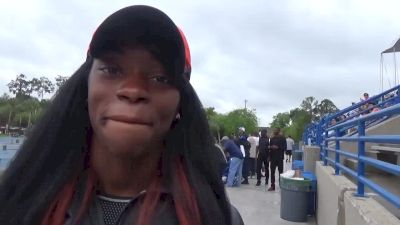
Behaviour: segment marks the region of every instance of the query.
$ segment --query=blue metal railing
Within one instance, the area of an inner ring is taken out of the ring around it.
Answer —
[[[358,103],[348,107],[331,115],[329,115],[327,119],[333,119],[352,112],[353,111],[359,111],[344,120],[348,120],[358,116],[368,111],[368,109],[365,109],[361,111],[357,110],[361,108],[367,104],[372,104],[386,108],[385,104],[389,104],[386,106],[393,105],[394,105],[400,102],[400,94],[399,96],[400,89],[400,85],[398,85],[379,94],[375,96],[370,97],[368,100],[362,101]],[[391,97],[387,95],[393,94],[393,96]]]
[[[368,164],[374,167],[395,175],[400,176],[400,165],[395,165],[372,158],[366,157],[365,150],[365,142],[400,144],[400,135],[365,135],[365,123],[367,121],[382,117],[383,115],[388,116],[400,114],[400,104],[398,104],[382,110],[378,112],[373,113],[327,128],[326,131],[334,130],[338,131],[339,129],[349,125],[358,125],[358,136],[352,136],[340,137],[338,132],[334,132],[336,133],[335,137],[329,137],[324,140],[325,144],[323,150],[324,165],[327,165],[327,161],[331,162],[335,168],[335,174],[339,174],[340,170],[357,179],[357,195],[364,196],[365,192],[365,185],[366,185],[387,200],[400,209],[400,197],[395,195],[384,188],[365,177],[365,165]],[[358,154],[354,154],[349,152],[346,152],[340,149],[340,141],[358,142]],[[341,164],[340,159],[341,155],[358,160],[358,165],[357,172],[355,172]],[[335,149],[329,148],[328,146],[330,141],[335,141]],[[331,151],[335,153],[335,159],[329,158],[328,151]]]
[[[310,141],[310,144],[315,144],[316,142],[317,133],[316,132],[317,128],[316,130],[318,124],[315,123],[311,123],[305,128],[305,132],[303,132],[303,136],[302,137],[303,143],[309,144]]]
[[[305,133],[311,132],[315,133],[314,139],[317,145],[321,145],[322,141],[325,137],[324,132],[328,127],[333,126],[331,122],[335,119],[343,118],[336,123],[339,124],[351,120],[364,115],[370,112],[371,108],[364,106],[372,104],[376,107],[385,108],[390,106],[395,105],[400,103],[400,95],[398,94],[400,91],[400,85],[399,85],[377,95],[372,97],[367,100],[358,103],[344,109],[331,115],[327,115],[319,121],[314,130],[310,129],[305,131]],[[344,126],[338,131],[342,134],[346,133],[351,134],[357,133],[357,130],[355,124],[347,124],[347,126]],[[375,124],[380,122],[388,118],[387,114],[382,116],[366,122],[365,126],[368,127]],[[335,132],[331,131],[328,135],[328,137],[335,136]],[[302,134],[305,136],[311,134]],[[344,118],[341,117],[347,116]]]
[[[396,115],[400,115],[400,108],[398,92],[400,85],[373,97],[367,101],[361,102],[334,114],[323,118],[319,123],[310,124],[305,130],[303,134],[303,141],[307,138],[313,138],[316,145],[320,146],[321,154],[321,159],[326,167],[329,163],[334,167],[336,176],[343,172],[356,179],[357,183],[357,196],[365,196],[365,185],[398,208],[400,208],[400,196],[395,195],[383,187],[369,179],[365,175],[365,166],[369,165],[400,177],[400,166],[375,159],[366,156],[366,152],[365,143],[371,142],[373,143],[400,144],[400,135],[366,135],[365,131],[368,125],[386,118]],[[330,124],[331,120],[354,110],[358,109],[369,102],[375,101],[379,99],[379,103],[374,104],[388,107],[376,112],[365,114],[369,109],[360,110],[358,118],[356,114],[343,120],[336,124]],[[349,168],[341,164],[341,157],[356,159],[359,163],[356,171]],[[358,150],[356,154],[352,153],[341,148],[341,142],[356,142]],[[384,96],[394,91],[398,91],[396,95],[389,98],[384,98]],[[350,128],[356,133],[351,136],[345,135]],[[330,156],[329,152],[335,154]]]

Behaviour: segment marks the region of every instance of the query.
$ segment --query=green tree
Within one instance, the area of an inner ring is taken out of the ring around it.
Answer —
[[[217,115],[218,113],[216,112],[214,107],[207,107],[205,108],[204,109],[208,120],[209,120],[213,117]]]
[[[55,78],[57,89],[59,89],[62,85],[66,84],[65,83],[68,79],[68,77],[63,76],[59,75]]]
[[[37,121],[44,109],[47,107],[48,101],[44,100],[43,99],[41,103],[37,98],[32,97],[22,98],[18,97],[12,98],[4,97],[0,97],[0,125],[4,126],[4,125],[8,124],[11,126],[20,126],[25,127],[29,126]]]
[[[329,114],[337,112],[339,110],[331,100],[327,99],[323,99],[317,106],[315,109],[314,115],[315,121],[318,121],[326,115]]]
[[[315,112],[318,105],[318,101],[312,96],[308,96],[310,97],[306,97],[302,102],[300,106],[301,108],[301,109],[305,110],[310,116],[313,121],[316,120],[315,116]]]
[[[270,124],[270,127],[275,128],[279,128],[284,129],[290,126],[291,121],[290,114],[287,112],[283,112],[285,113],[278,113],[278,114],[273,116],[273,120]]]
[[[207,117],[210,129],[213,135],[213,136],[217,138],[217,140],[220,140],[222,135],[224,135],[225,131],[224,122],[225,120],[224,115],[217,112],[216,112],[214,107],[209,107],[204,109]]]
[[[4,125],[8,124],[12,124],[11,123],[16,112],[17,104],[17,98],[10,98],[0,105],[0,124]]]
[[[287,135],[291,135],[294,139],[295,140],[300,140],[305,127],[311,122],[311,118],[308,112],[304,110],[299,108],[296,108],[290,111],[291,125],[285,134]]]
[[[27,79],[26,81],[26,76],[23,74],[18,74],[15,80],[11,80],[11,82],[6,85],[8,86],[10,93],[11,93],[18,97],[21,96],[30,96],[31,92],[32,94],[32,90],[30,87],[30,83]]]
[[[39,119],[46,108],[47,108],[50,101],[43,98],[44,93],[50,93],[54,90],[54,86],[47,78],[43,77],[39,78],[41,79],[34,78],[28,82],[24,74],[19,74],[16,79],[11,81],[8,85],[9,89],[11,93],[15,94],[15,97],[11,97],[6,93],[0,96],[0,125],[4,127],[7,123],[10,126],[17,126],[28,127],[35,123]],[[38,96],[42,98],[40,102],[36,97],[29,96],[33,91],[37,92]]]
[[[37,93],[39,98],[42,99],[43,99],[43,95],[46,93],[52,93],[54,90],[54,84],[46,77],[40,77],[39,80],[36,80],[34,91]]]
[[[237,133],[239,127],[243,127],[246,129],[246,133],[249,133],[257,131],[258,125],[258,119],[256,115],[256,111],[254,110],[241,109],[237,109],[230,112],[223,118],[225,135],[229,135],[235,133]]]
[[[288,112],[279,113],[273,116],[273,120],[270,125],[272,127],[279,127],[283,130],[285,135],[290,135],[296,140],[300,140],[305,127],[311,122],[315,122],[319,120],[325,115],[331,113],[336,112],[338,109],[331,100],[327,99],[322,100],[320,103],[313,97],[311,96],[306,98],[301,102],[300,107],[292,109]]]
[[[0,106],[7,103],[10,98],[10,97],[7,93],[3,93],[3,94],[0,98]]]
[[[4,126],[5,125],[9,122],[9,117],[11,121],[11,114],[13,110],[11,105],[7,102],[8,103],[0,104],[0,126]]]
[[[205,113],[206,113],[210,128],[213,135],[219,140],[223,136],[228,136],[232,134],[236,134],[239,127],[245,127],[247,133],[257,131],[258,123],[258,119],[256,115],[256,110],[237,109],[232,111],[225,114],[221,114],[215,111],[214,107],[205,108]]]

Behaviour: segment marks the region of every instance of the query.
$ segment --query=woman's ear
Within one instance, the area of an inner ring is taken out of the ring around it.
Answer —
[[[175,127],[179,122],[181,118],[181,115],[178,111],[177,114],[175,116],[174,120],[173,120],[171,125],[171,129],[175,128]]]

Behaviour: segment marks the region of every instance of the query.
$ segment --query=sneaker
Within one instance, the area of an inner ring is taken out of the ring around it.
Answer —
[[[272,186],[267,190],[270,191],[275,191],[275,187],[273,186]]]
[[[261,181],[259,179],[256,184],[256,186],[260,186],[261,185]]]
[[[248,180],[245,180],[240,183],[242,184],[249,184]]]

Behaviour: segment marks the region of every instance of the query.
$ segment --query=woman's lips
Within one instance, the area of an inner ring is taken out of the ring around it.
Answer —
[[[152,123],[149,121],[142,118],[133,117],[129,116],[121,115],[114,115],[112,116],[107,116],[106,118],[107,120],[111,120],[124,123],[133,124],[141,125],[152,126]]]

